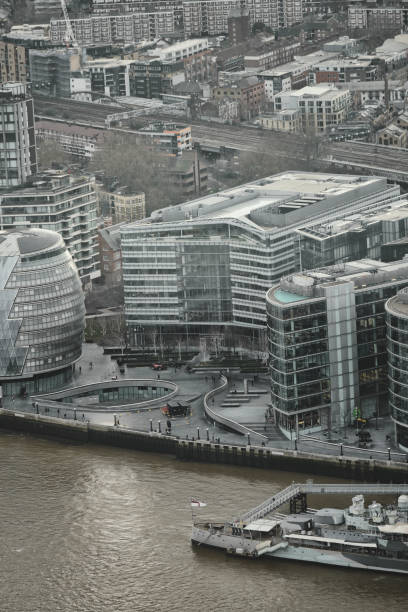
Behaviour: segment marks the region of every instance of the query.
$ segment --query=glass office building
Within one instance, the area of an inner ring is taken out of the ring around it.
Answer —
[[[386,304],[387,339],[388,349],[389,400],[391,413],[395,426],[396,440],[402,450],[408,452],[408,293],[407,289],[403,289],[395,296],[389,299]]]
[[[0,231],[0,383],[4,396],[22,396],[33,393],[44,392],[59,388],[71,379],[74,363],[81,355],[85,313],[83,293],[77,269],[60,235],[51,231],[38,229],[16,231]]]
[[[187,346],[199,336],[221,336],[225,346],[237,346],[263,351],[266,343],[266,318],[265,293],[284,276],[299,269],[297,229],[317,220],[328,222],[330,218],[371,208],[376,209],[382,202],[400,198],[400,189],[381,178],[301,172],[286,172],[178,205],[154,211],[150,218],[121,227],[121,238],[126,322],[132,338],[157,334],[173,345],[181,339]]]
[[[310,269],[366,258],[390,261],[401,259],[403,255],[397,247],[392,248],[395,242],[408,236],[408,200],[403,198],[395,200],[392,196],[383,201],[380,206],[363,211],[357,214],[345,214],[338,218],[297,230],[297,234],[299,238],[299,253],[301,268]],[[384,249],[384,245],[390,243],[389,249]]]
[[[287,276],[267,292],[267,314],[271,399],[276,423],[289,438],[298,429],[309,431],[326,429],[340,431],[358,416],[368,419],[388,414],[387,352],[385,306],[387,300],[408,285],[408,261],[387,263],[366,259]]]

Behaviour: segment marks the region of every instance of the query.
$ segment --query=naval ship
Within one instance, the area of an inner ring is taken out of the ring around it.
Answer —
[[[229,554],[255,559],[266,557],[318,563],[327,565],[408,574],[408,485],[382,484],[356,484],[348,485],[307,483],[293,484],[271,497],[255,508],[233,520],[225,522],[215,522],[208,520],[197,521],[193,514],[192,543],[199,546],[208,546],[225,550]],[[328,494],[353,495],[350,506],[344,510],[331,507],[314,510],[307,507],[307,494],[330,495]],[[394,496],[396,503],[384,505],[375,501],[366,505],[364,495]],[[289,513],[283,513],[279,511],[284,506],[289,506]]]

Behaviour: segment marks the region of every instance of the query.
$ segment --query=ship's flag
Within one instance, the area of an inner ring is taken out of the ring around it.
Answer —
[[[205,507],[207,504],[200,501],[195,498],[191,498],[191,507],[198,508]]]

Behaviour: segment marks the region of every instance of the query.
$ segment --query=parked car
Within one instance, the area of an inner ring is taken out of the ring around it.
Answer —
[[[155,363],[153,364],[152,364],[151,368],[156,371],[165,370],[167,369],[167,366],[165,364]]]

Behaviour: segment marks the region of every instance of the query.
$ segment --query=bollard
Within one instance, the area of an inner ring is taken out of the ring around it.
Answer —
[[[250,439],[250,435],[248,432],[247,437],[248,441],[248,445],[250,445],[251,444]]]
[[[388,460],[391,460],[391,448],[388,448]]]
[[[197,440],[200,440],[200,429],[201,428],[197,427]]]
[[[39,414],[39,405],[37,401],[35,404],[36,409],[36,413]]]
[[[206,428],[206,438],[208,442],[209,440],[209,430],[210,429]]]
[[[158,420],[158,432],[161,433],[161,422],[162,421]]]
[[[114,426],[117,426],[117,415],[115,414],[113,414],[114,424]]]
[[[74,420],[76,420],[76,409],[74,409]]]
[[[149,420],[150,424],[150,432],[154,431],[153,430],[153,420],[151,419]]]
[[[297,444],[297,439],[295,439],[294,443],[295,451],[299,450],[298,449]]]
[[[344,453],[343,450],[343,445],[341,442],[340,447],[340,454],[342,457]]]

